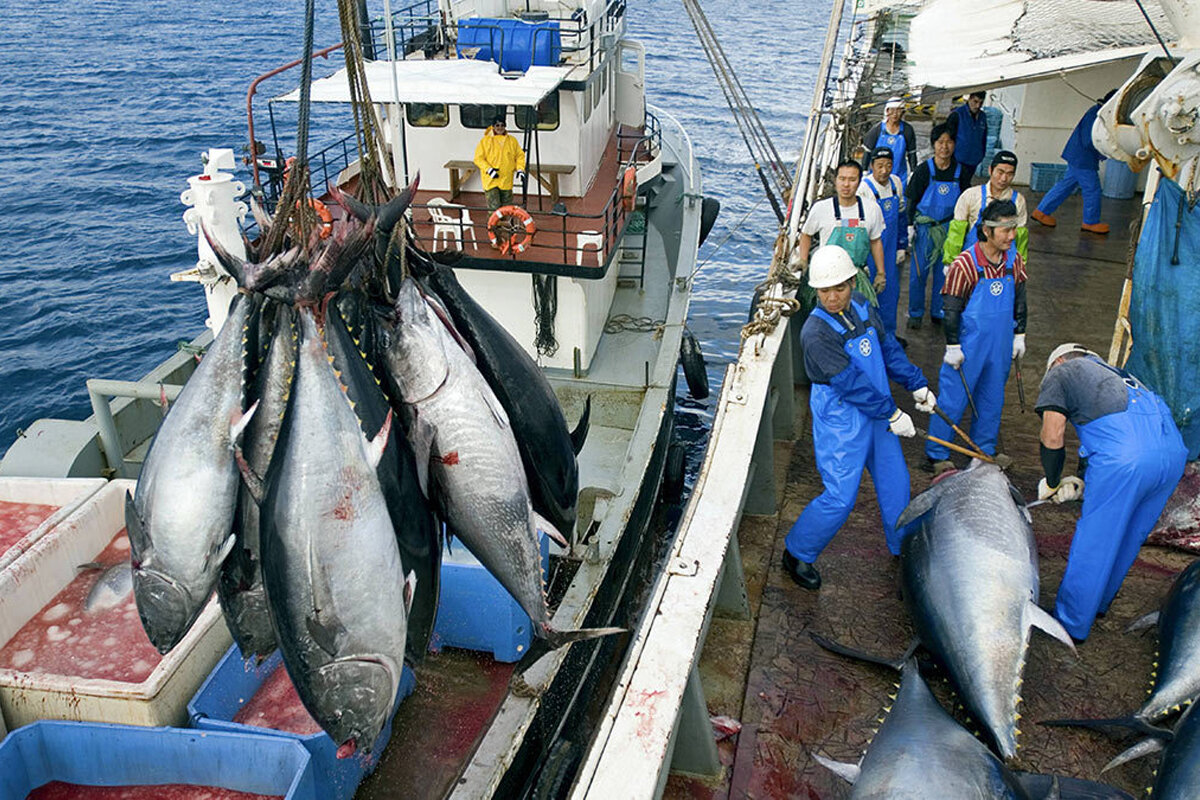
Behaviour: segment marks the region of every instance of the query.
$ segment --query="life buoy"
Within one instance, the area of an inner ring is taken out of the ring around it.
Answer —
[[[319,238],[324,239],[328,238],[332,234],[333,226],[333,218],[331,213],[324,203],[314,198],[309,198],[307,202],[320,221],[319,228]]]
[[[489,218],[487,228],[489,239],[493,247],[498,247],[502,254],[506,255],[510,253],[517,254],[526,250],[536,232],[536,225],[530,213],[519,206],[509,205],[498,208]],[[504,218],[516,219],[515,223],[511,221],[502,224]]]
[[[630,166],[626,168],[623,176],[621,194],[621,202],[625,211],[633,211],[636,205],[637,183],[637,171],[635,166]]]

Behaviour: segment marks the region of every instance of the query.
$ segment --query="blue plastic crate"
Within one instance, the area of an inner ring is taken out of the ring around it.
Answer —
[[[309,754],[299,744],[276,737],[243,735],[175,728],[151,728],[100,723],[39,721],[13,731],[0,744],[0,798],[22,800],[33,790],[52,781],[94,786],[123,786],[169,784],[192,784],[267,795],[281,795],[290,800],[319,800],[323,797],[316,792]]]
[[[527,652],[532,639],[532,625],[529,617],[507,591],[460,542],[455,542],[444,556],[441,569],[439,605],[431,649],[447,646],[491,653],[498,662],[516,662]],[[549,565],[549,541],[543,533],[540,538],[543,577],[547,574]]]
[[[1036,192],[1047,192],[1065,173],[1068,167],[1065,163],[1057,164],[1038,162],[1031,162],[1030,190]]]
[[[244,659],[235,644],[228,651],[202,685],[187,707],[190,724],[197,729],[298,742],[311,756],[316,796],[322,800],[344,800],[352,797],[361,780],[375,769],[380,754],[391,738],[392,716],[372,746],[370,754],[361,751],[352,757],[341,759],[336,758],[337,744],[324,732],[305,735],[233,722],[240,709],[251,700],[259,688],[274,671],[282,666],[282,656],[278,650],[258,666]],[[397,696],[397,704],[411,693],[416,685],[411,669],[404,667]]]
[[[559,63],[561,56],[561,38],[557,21],[527,22],[519,19],[476,18],[462,20],[458,23],[457,57],[496,62],[505,72],[524,72],[531,66],[553,66]]]

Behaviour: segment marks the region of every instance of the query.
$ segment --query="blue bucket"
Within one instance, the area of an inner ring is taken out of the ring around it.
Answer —
[[[1128,199],[1134,197],[1136,192],[1137,174],[1133,172],[1125,162],[1114,159],[1108,159],[1105,163],[1105,172],[1102,184],[1102,195],[1109,198],[1120,199]]]
[[[91,786],[139,786],[169,784],[191,784],[265,795],[281,795],[290,800],[322,800],[316,791],[309,754],[297,743],[280,738],[169,728],[152,728],[99,723],[39,721],[13,731],[0,745],[0,798],[22,800],[34,789],[54,781]]]

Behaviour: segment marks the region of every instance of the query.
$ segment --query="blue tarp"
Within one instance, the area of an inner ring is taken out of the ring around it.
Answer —
[[[1136,254],[1130,314],[1133,346],[1126,368],[1159,394],[1169,405],[1187,446],[1189,461],[1200,456],[1200,420],[1195,412],[1200,406],[1200,206],[1188,207],[1185,194],[1177,183],[1163,177],[1142,230]],[[1177,253],[1178,264],[1171,263]]]

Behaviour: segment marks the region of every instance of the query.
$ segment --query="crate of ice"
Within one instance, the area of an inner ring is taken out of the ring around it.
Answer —
[[[266,735],[299,742],[311,754],[314,782],[318,798],[325,800],[349,800],[362,779],[373,771],[380,755],[390,738],[392,723],[391,715],[368,753],[364,748],[349,758],[337,759],[337,744],[323,731],[303,706],[289,678],[278,650],[258,665],[254,659],[245,660],[235,644],[227,652],[188,704],[188,714],[191,726],[200,729],[260,737]],[[415,679],[411,669],[404,667],[396,700],[396,706],[414,690]]]
[[[107,482],[102,478],[68,478],[0,477],[0,570],[4,569],[49,530],[68,516]]]
[[[439,605],[431,647],[435,651],[445,646],[488,652],[499,662],[516,662],[526,653],[531,642],[532,628],[530,618],[497,579],[457,540],[453,540],[448,552],[444,553],[441,571]],[[539,532],[543,578],[547,574],[549,561],[548,537]]]
[[[66,798],[81,800],[91,796],[113,797],[112,791],[91,793],[96,787],[123,787],[122,797],[138,800],[202,796],[219,800],[258,800],[269,797],[291,800],[324,800],[316,791],[308,752],[294,741],[264,736],[251,736],[173,728],[151,728],[95,723],[43,721],[20,728],[0,744],[0,798],[7,800]]]
[[[186,704],[232,640],[214,598],[181,642],[162,657],[145,636],[134,602],[129,564],[129,542],[124,530],[125,494],[136,486],[134,481],[120,480],[106,484],[0,574],[0,712],[9,730],[42,719],[65,719],[153,726],[180,724],[186,720]]]

